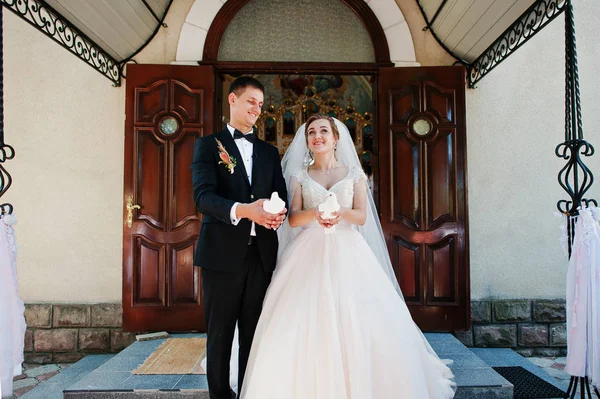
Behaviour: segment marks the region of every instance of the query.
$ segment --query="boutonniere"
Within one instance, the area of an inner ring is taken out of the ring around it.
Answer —
[[[237,163],[235,158],[229,155],[229,154],[222,144],[219,140],[215,138],[216,141],[218,146],[219,154],[220,159],[219,164],[224,164],[227,169],[229,170],[230,174],[234,174],[234,168],[236,167]]]

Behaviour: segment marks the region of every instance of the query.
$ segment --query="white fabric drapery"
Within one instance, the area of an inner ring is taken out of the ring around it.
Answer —
[[[2,398],[12,396],[13,376],[21,374],[21,365],[23,361],[24,339],[26,327],[24,315],[24,304],[18,294],[18,286],[16,268],[16,255],[17,251],[13,226],[16,221],[15,215],[4,215],[0,220],[0,393]]]
[[[568,353],[565,371],[574,376],[583,377],[587,376],[592,384],[596,386],[600,386],[600,240],[599,227],[600,211],[596,206],[581,207],[575,225],[575,233],[567,275],[567,290],[566,294],[567,316],[567,337]],[[567,242],[564,236],[567,231],[563,230],[563,241]]]

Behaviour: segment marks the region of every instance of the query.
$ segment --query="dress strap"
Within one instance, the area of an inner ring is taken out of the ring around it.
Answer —
[[[361,167],[355,166],[354,166],[351,171],[351,175],[354,183],[356,183],[363,179],[367,180],[367,177]]]

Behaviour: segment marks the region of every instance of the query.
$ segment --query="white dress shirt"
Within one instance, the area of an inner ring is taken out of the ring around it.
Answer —
[[[247,173],[248,180],[251,184],[252,180],[253,152],[253,143],[245,139],[233,139],[241,155],[243,163]],[[236,209],[239,204],[237,201],[232,207],[230,213],[230,217],[232,225],[237,225],[241,219],[237,218]],[[233,138],[235,128],[228,124],[227,123],[227,127]],[[252,222],[251,231],[251,236],[256,236],[255,228],[255,224],[256,223]],[[254,131],[250,131],[243,134],[251,133]]]

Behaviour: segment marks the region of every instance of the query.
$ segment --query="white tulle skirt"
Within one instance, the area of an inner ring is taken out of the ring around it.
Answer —
[[[361,235],[350,227],[338,225],[335,234],[325,234],[321,226],[303,229],[285,251],[278,265],[264,303],[262,314],[255,335],[241,395],[241,399],[428,399],[452,398],[454,394],[451,371],[435,354],[412,319],[404,302],[398,295]]]
[[[591,383],[595,386],[600,386],[600,231],[598,223],[600,219],[600,211],[597,207],[581,208],[575,229],[575,238],[572,249],[572,253],[567,273],[566,303],[567,307],[567,340],[568,352],[565,371],[574,376],[589,377]]]
[[[24,304],[18,295],[18,287],[16,271],[16,246],[14,236],[14,231],[11,225],[15,221],[13,215],[6,215],[0,219],[0,396],[4,398],[12,396],[13,380],[14,376],[21,374],[21,364],[23,360],[24,338],[26,327],[24,316]]]

